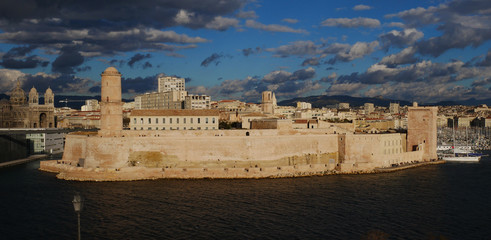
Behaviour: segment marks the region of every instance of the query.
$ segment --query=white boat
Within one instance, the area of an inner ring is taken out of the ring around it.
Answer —
[[[441,159],[446,161],[457,162],[479,162],[481,157],[482,156],[460,156],[453,154],[449,154],[451,155],[444,155]]]
[[[452,153],[450,154],[443,154],[441,157],[442,160],[456,162],[479,162],[482,156],[478,155],[474,155],[474,154],[470,147],[467,146],[463,148],[456,148],[454,144],[455,144],[455,133],[453,128],[453,145],[451,149]],[[467,134],[467,129],[466,131],[466,136]]]

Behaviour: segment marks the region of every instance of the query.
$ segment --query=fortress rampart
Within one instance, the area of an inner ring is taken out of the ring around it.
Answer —
[[[58,178],[73,180],[106,181],[115,181],[166,178],[259,178],[286,177],[348,173],[374,172],[379,168],[385,168],[424,161],[428,162],[436,159],[436,108],[413,107],[409,109],[408,134],[353,134],[346,131],[337,134],[331,129],[293,129],[286,121],[276,122],[277,129],[227,130],[122,130],[121,75],[114,67],[109,67],[102,73],[101,86],[101,130],[97,133],[88,133],[80,132],[67,135],[64,153],[62,160],[41,162],[40,169],[59,173]]]
[[[303,176],[348,173],[357,173],[372,172],[377,168],[389,167],[402,164],[420,162],[424,151],[389,153],[388,149],[403,149],[405,134],[348,134],[344,135],[328,134],[326,129],[307,130],[288,131],[270,130],[246,130],[156,131],[122,131],[121,137],[109,137],[92,134],[79,133],[67,135],[65,150],[62,161],[47,161],[41,163],[41,169],[60,173],[58,178],[74,180],[114,181],[164,178],[262,178]],[[389,141],[392,145],[387,147]]]

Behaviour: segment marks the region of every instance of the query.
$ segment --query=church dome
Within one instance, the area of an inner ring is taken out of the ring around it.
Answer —
[[[46,94],[53,94],[52,90],[49,86],[45,93]]]
[[[14,104],[24,104],[26,100],[26,96],[24,90],[20,87],[20,83],[18,80],[17,85],[11,92],[10,97],[10,101]]]

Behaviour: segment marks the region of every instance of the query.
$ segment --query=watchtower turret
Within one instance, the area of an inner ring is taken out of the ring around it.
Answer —
[[[101,100],[100,104],[101,114],[101,128],[98,134],[105,136],[120,136],[123,128],[122,103],[121,92],[121,74],[117,69],[113,67],[108,67],[101,75]]]

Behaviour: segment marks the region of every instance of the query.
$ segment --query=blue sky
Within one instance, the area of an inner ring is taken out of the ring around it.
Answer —
[[[169,0],[165,1],[152,0],[139,2],[126,0],[114,1],[53,1],[5,0],[0,3],[0,93],[8,93],[19,79],[26,91],[35,85],[42,93],[49,85],[58,95],[98,95],[100,90],[100,73],[109,66],[115,66],[123,75],[123,93],[128,99],[137,94],[157,90],[156,79],[159,74],[176,75],[187,79],[189,93],[211,95],[213,100],[236,99],[251,102],[259,102],[261,90],[273,90],[280,100],[299,96],[320,95],[340,95],[363,96],[425,102],[435,102],[445,100],[483,99],[491,97],[491,2],[482,0],[454,1],[314,1]]]

